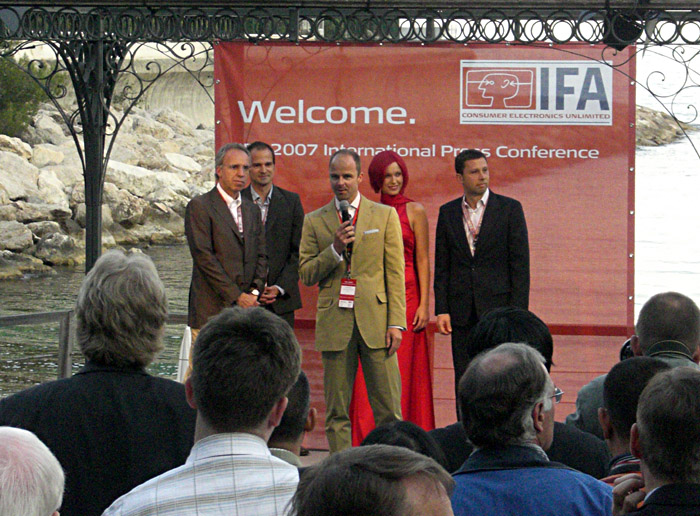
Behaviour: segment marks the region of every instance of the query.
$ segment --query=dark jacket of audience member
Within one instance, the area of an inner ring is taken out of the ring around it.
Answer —
[[[631,428],[635,422],[639,396],[647,384],[658,373],[672,367],[660,360],[648,357],[634,357],[617,363],[606,376],[604,384],[604,399],[603,406],[598,410],[598,415],[605,439],[612,456],[607,476],[601,480],[613,486],[615,479],[627,473],[640,472],[640,460],[630,453],[630,434]]]
[[[634,356],[646,356],[660,359],[672,367],[692,367],[700,370],[700,310],[694,301],[685,295],[674,292],[667,292],[652,296],[641,309],[635,328],[636,334],[630,338],[630,346]],[[603,406],[603,386],[605,374],[593,379],[579,390],[576,401],[576,412],[566,417],[566,423],[603,438],[602,430],[598,420],[598,409]]]
[[[361,446],[377,444],[384,444],[403,447],[432,458],[447,470],[450,464],[441,447],[433,437],[426,431],[414,423],[407,421],[395,421],[377,427],[368,434],[362,442]]]
[[[520,308],[506,307],[496,309],[485,315],[470,332],[467,344],[470,356],[473,357],[484,351],[506,342],[519,342],[527,344],[540,352],[544,356],[547,370],[552,369],[553,341],[550,331],[544,322],[532,312]],[[551,460],[561,463],[600,479],[607,474],[610,457],[606,445],[601,439],[555,421],[553,442],[547,454]],[[441,446],[448,460],[448,471],[455,472],[472,452],[472,446],[467,442],[463,427],[459,422],[444,428],[439,428],[429,432]]]
[[[636,419],[630,435],[630,447],[633,454],[640,459],[642,478],[637,475],[630,475],[619,479],[614,489],[615,499],[615,514],[626,514],[642,516],[694,516],[700,514],[700,427],[700,372],[693,368],[681,367],[659,373],[650,380],[639,398]],[[644,503],[639,510],[635,510],[642,499]]]
[[[34,432],[56,456],[66,472],[66,485],[61,516],[98,516],[117,498],[148,479],[184,463],[192,446],[195,426],[195,412],[187,404],[184,386],[171,380],[151,376],[144,369],[163,348],[162,338],[167,312],[167,302],[164,287],[150,258],[141,254],[126,255],[118,251],[110,251],[102,256],[85,278],[79,291],[76,310],[78,344],[86,360],[85,366],[71,378],[48,382],[18,393],[0,401],[0,424],[23,428]]]

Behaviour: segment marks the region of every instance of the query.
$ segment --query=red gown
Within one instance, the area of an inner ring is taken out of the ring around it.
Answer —
[[[406,212],[406,203],[395,206],[399,215],[402,231],[404,247],[406,299],[407,330],[403,332],[401,344],[397,353],[401,376],[402,390],[401,406],[404,420],[413,422],[427,431],[435,428],[433,404],[431,360],[429,353],[426,330],[416,333],[410,328],[420,301],[420,294],[414,254],[415,244],[415,237]],[[356,447],[375,426],[373,414],[368,400],[365,382],[360,364],[357,374],[350,406],[350,417],[352,424],[352,443]]]

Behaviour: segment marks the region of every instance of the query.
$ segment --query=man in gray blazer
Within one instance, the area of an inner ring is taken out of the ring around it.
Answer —
[[[268,270],[266,278],[267,284],[258,301],[268,309],[282,318],[294,328],[294,311],[302,306],[298,283],[299,247],[304,217],[303,207],[298,194],[281,188],[273,183],[276,170],[274,150],[268,143],[257,141],[246,146],[251,155],[250,184],[241,193],[243,197],[252,201],[260,207],[265,234]]]

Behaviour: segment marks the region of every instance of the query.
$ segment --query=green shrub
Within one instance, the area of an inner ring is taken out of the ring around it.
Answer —
[[[14,137],[19,137],[26,128],[37,110],[40,103],[46,99],[46,95],[38,84],[25,72],[19,68],[12,57],[1,57],[0,62],[0,134],[5,134]]]

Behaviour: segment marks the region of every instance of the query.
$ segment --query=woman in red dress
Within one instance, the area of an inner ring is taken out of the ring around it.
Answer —
[[[402,382],[402,413],[404,420],[413,422],[427,431],[435,427],[433,407],[431,361],[425,329],[429,321],[428,297],[430,278],[428,223],[424,206],[402,195],[408,183],[408,171],[404,161],[396,152],[387,150],[376,155],[369,166],[369,177],[372,188],[377,192],[381,191],[381,202],[394,207],[398,213],[403,235],[405,266],[407,329],[404,333],[398,352],[398,359]],[[350,409],[353,445],[359,445],[364,438],[375,426],[371,409],[368,401],[364,379],[360,368],[356,378]]]

